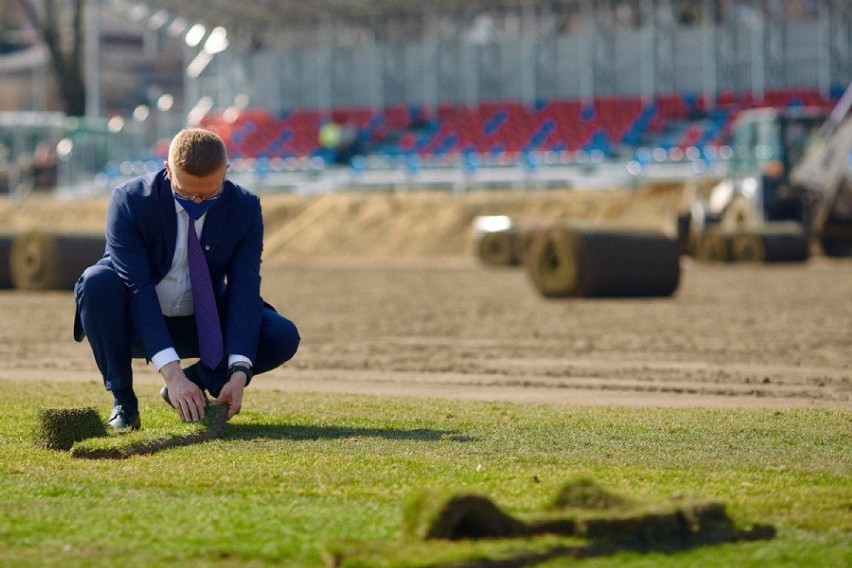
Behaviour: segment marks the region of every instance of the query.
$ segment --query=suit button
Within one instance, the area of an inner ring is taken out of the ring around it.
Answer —
[[[204,249],[208,251],[210,250],[210,245],[205,245]]]

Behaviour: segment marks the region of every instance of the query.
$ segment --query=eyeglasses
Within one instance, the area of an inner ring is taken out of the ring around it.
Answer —
[[[223,193],[223,188],[220,187],[220,189],[217,193],[210,195],[204,196],[187,194],[182,191],[176,187],[172,181],[172,189],[175,194],[179,197],[186,200],[195,201],[200,198],[203,201],[210,201],[218,199]]]
[[[223,191],[221,190],[215,194],[207,196],[193,195],[189,195],[179,191],[173,188],[173,192],[179,197],[186,200],[193,201],[200,199],[203,201],[210,201],[218,199],[222,194]]]

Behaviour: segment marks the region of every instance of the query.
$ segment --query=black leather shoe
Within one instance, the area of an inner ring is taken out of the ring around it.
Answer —
[[[113,410],[107,422],[108,426],[114,430],[120,431],[125,430],[138,430],[141,426],[141,421],[139,413],[137,412],[133,415],[128,414],[121,405],[116,405]]]

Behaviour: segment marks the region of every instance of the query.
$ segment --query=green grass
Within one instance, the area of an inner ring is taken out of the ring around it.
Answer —
[[[550,537],[528,541],[441,543],[409,541],[403,537],[402,513],[405,502],[421,490],[485,494],[508,513],[529,519],[548,507],[566,480],[584,476],[624,497],[649,502],[686,499],[723,501],[737,525],[772,524],[779,530],[776,539],[669,551],[624,551],[612,556],[579,560],[559,556],[536,566],[847,566],[852,563],[852,415],[849,411],[579,408],[291,393],[248,390],[243,413],[230,422],[221,439],[121,460],[81,460],[66,452],[41,449],[32,442],[39,407],[97,406],[105,417],[110,401],[98,384],[0,382],[0,566],[80,566],[129,564],[143,566],[323,566],[326,551],[340,552],[349,566],[436,566],[476,556],[494,559],[569,545],[570,541]],[[139,392],[144,430],[175,428],[178,418],[158,397],[156,387],[150,384]]]

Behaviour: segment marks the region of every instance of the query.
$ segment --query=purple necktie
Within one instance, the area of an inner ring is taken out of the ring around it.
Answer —
[[[189,272],[197,327],[199,348],[201,362],[211,369],[216,368],[224,355],[223,341],[220,323],[207,262],[201,247],[194,224],[194,221],[190,215],[187,242]]]

